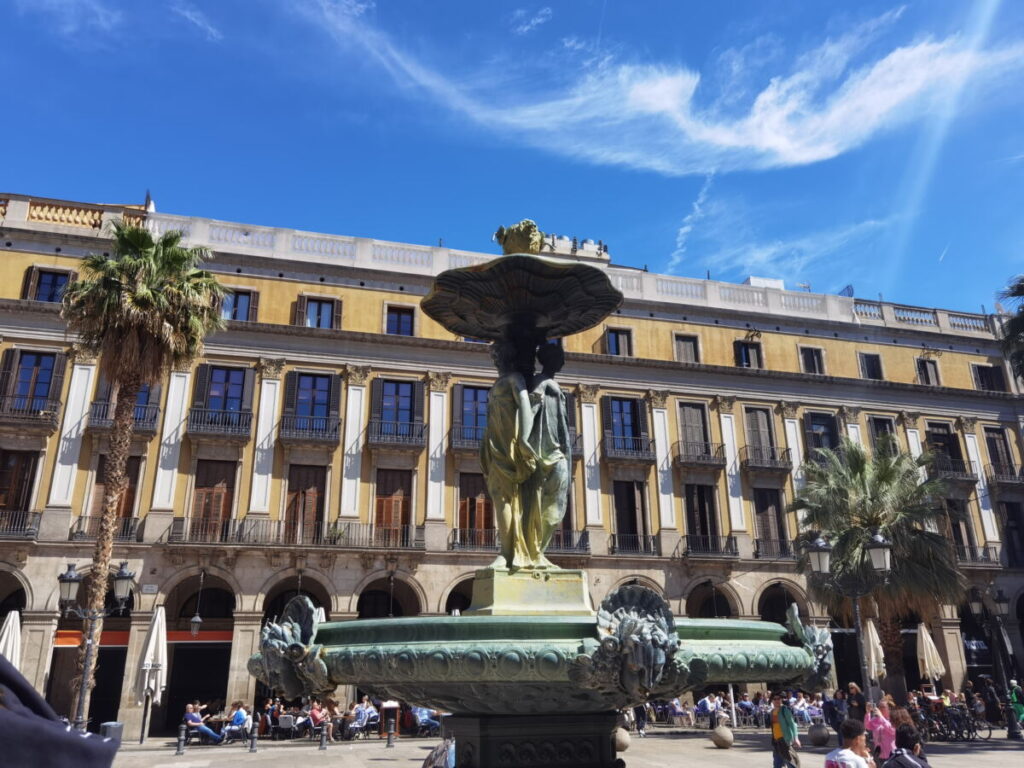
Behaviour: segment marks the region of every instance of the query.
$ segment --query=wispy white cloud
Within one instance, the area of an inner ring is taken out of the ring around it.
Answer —
[[[462,73],[448,74],[401,47],[390,36],[351,9],[352,3],[314,0],[314,19],[343,46],[359,45],[401,84],[485,126],[535,146],[594,163],[619,165],[673,175],[798,166],[833,158],[860,147],[881,133],[923,118],[940,108],[947,83],[969,77],[979,81],[1018,71],[1024,64],[1024,43],[1015,43],[988,49],[974,49],[957,35],[939,39],[927,37],[874,54],[881,34],[890,30],[902,11],[892,11],[825,40],[796,58],[788,69],[777,63],[775,73],[760,73],[762,84],[741,105],[720,99],[697,71],[677,65],[626,62],[604,56],[577,70],[575,79],[538,97],[535,82],[518,92],[479,87],[465,84],[488,79]],[[734,76],[751,78],[753,64],[739,56]],[[568,37],[564,47],[574,49],[581,41]]]
[[[123,18],[123,14],[100,0],[15,0],[19,13],[37,13],[50,17],[54,29],[62,35],[70,35],[80,32],[108,32],[119,26]]]
[[[512,32],[517,35],[526,35],[536,28],[550,21],[553,15],[551,7],[543,7],[531,16],[529,10],[521,8],[514,11],[512,15]]]
[[[667,273],[672,274],[682,262],[686,254],[688,240],[698,222],[705,214],[704,208],[709,195],[713,179],[713,174],[708,174],[698,192],[697,196],[691,206],[690,210],[683,219],[676,236],[676,246],[670,258],[666,268]]]
[[[218,28],[214,26],[203,12],[191,4],[179,0],[170,6],[170,10],[193,25],[203,33],[208,41],[215,42],[219,41],[223,39],[223,35]]]

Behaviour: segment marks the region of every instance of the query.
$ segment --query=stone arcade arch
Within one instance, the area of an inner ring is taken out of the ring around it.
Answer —
[[[358,590],[355,609],[359,619],[416,616],[423,612],[424,603],[421,590],[415,582],[397,573],[390,577],[385,572],[368,581]]]
[[[289,601],[300,594],[309,598],[316,607],[323,608],[326,620],[330,620],[332,609],[332,602],[329,589],[317,579],[303,572],[300,582],[298,574],[286,576],[272,586],[266,593],[262,607],[264,618],[272,620],[281,616]]]
[[[800,612],[802,621],[807,621],[806,601],[800,592],[792,584],[781,581],[775,581],[764,586],[760,593],[755,598],[756,611],[761,620],[785,624],[786,618],[786,612],[791,604],[796,603]]]
[[[692,588],[686,599],[686,616],[692,618],[733,618],[737,617],[737,611],[727,591],[707,580],[698,584]]]
[[[458,610],[462,612],[469,608],[472,600],[472,592],[474,576],[471,574],[461,576],[452,583],[447,590],[443,598],[443,603],[438,607],[446,614],[451,614],[453,610]]]
[[[15,610],[21,612],[26,609],[28,602],[28,593],[24,584],[16,574],[8,571],[0,570],[0,625],[2,625],[8,613]]]

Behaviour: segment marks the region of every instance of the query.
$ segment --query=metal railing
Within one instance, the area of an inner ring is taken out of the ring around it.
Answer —
[[[716,536],[693,534],[687,534],[682,538],[685,545],[685,555],[693,557],[733,557],[738,556],[736,536]]]
[[[135,432],[155,432],[159,413],[159,406],[155,404],[135,405],[133,416]],[[95,429],[112,429],[115,405],[106,401],[94,401],[91,405],[88,426]]]
[[[473,550],[492,551],[500,549],[500,542],[495,529],[457,528],[450,532],[448,546],[449,550]]]
[[[1024,472],[1021,468],[1014,464],[993,463],[986,466],[986,473],[990,483],[1007,484],[1024,484]]]
[[[646,437],[632,437],[609,435],[605,435],[603,442],[604,453],[606,458],[654,462],[655,458],[653,440]]]
[[[99,535],[102,517],[98,516],[80,516],[73,521],[68,540],[74,541],[81,540],[96,539]],[[114,542],[131,542],[137,540],[139,519],[134,517],[128,518],[119,518],[116,522],[114,533]]]
[[[767,539],[759,538],[755,540],[755,557],[762,559],[796,559],[797,553],[795,544],[789,540]]]
[[[747,469],[765,470],[788,471],[792,469],[791,451],[787,448],[782,448],[775,446],[768,446],[748,445],[741,448],[740,455],[741,465]]]
[[[15,510],[0,510],[0,539],[34,539],[38,536],[41,513]]]
[[[675,460],[678,465],[691,466],[718,467],[724,467],[726,463],[724,444],[719,443],[705,442],[680,441],[675,444]]]
[[[188,432],[194,434],[215,435],[239,437],[248,439],[251,433],[252,411],[219,410],[194,407],[189,410]]]
[[[929,469],[933,476],[941,479],[956,480],[968,482],[976,482],[978,478],[976,465],[972,461],[952,458],[941,455],[935,455]]]
[[[169,537],[171,541],[187,543],[251,544],[331,547],[357,549],[422,549],[424,545],[421,527],[413,525],[381,527],[365,523],[338,521],[319,521],[301,524],[285,520],[230,520],[220,521],[178,518],[172,527]]]
[[[0,401],[0,421],[13,422],[29,425],[33,424],[42,425],[56,429],[62,405],[60,399],[24,396],[1,396]]]
[[[1001,548],[997,545],[958,545],[955,545],[957,560],[962,563],[983,564],[997,566],[1001,565]]]
[[[423,448],[426,443],[426,424],[415,422],[387,421],[374,419],[369,422],[367,436],[368,442],[372,445],[378,445],[403,446],[413,448]]]
[[[577,433],[576,429],[572,427],[569,427],[569,439],[571,458],[575,459],[583,457],[583,445],[582,434]]]
[[[450,446],[452,450],[478,450],[482,442],[486,426],[480,426],[456,425],[450,431]]]
[[[289,414],[282,416],[279,426],[279,438],[284,441],[303,442],[311,442],[329,444],[335,444],[339,443],[340,421],[339,417],[327,417],[301,416]]]
[[[547,551],[553,553],[571,553],[590,554],[589,531],[571,531],[560,529],[555,532]]]
[[[609,554],[626,554],[652,556],[658,556],[657,537],[652,535],[634,534],[621,534],[617,533],[609,535]]]

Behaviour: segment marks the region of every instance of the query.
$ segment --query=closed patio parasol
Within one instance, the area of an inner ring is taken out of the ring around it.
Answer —
[[[886,671],[884,660],[884,652],[873,619],[868,619],[864,624],[864,645],[866,657],[866,661],[869,677],[880,682],[884,678]]]
[[[142,730],[140,736],[140,744],[145,740],[148,716],[151,705],[160,703],[163,690],[166,686],[167,664],[167,644],[165,611],[163,606],[158,606],[153,613],[144,644],[136,681],[136,694],[138,703],[144,707]]]
[[[945,674],[946,669],[928,628],[924,622],[918,625],[916,649],[920,675],[931,683],[939,679]]]

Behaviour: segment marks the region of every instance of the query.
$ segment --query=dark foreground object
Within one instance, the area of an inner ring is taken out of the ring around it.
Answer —
[[[617,716],[615,712],[573,715],[513,716],[507,715],[485,716],[453,715],[444,719],[445,735],[454,735],[456,742],[456,765],[460,768],[530,768],[555,765],[566,768],[623,768],[625,764],[614,752],[614,732],[617,726]]]

